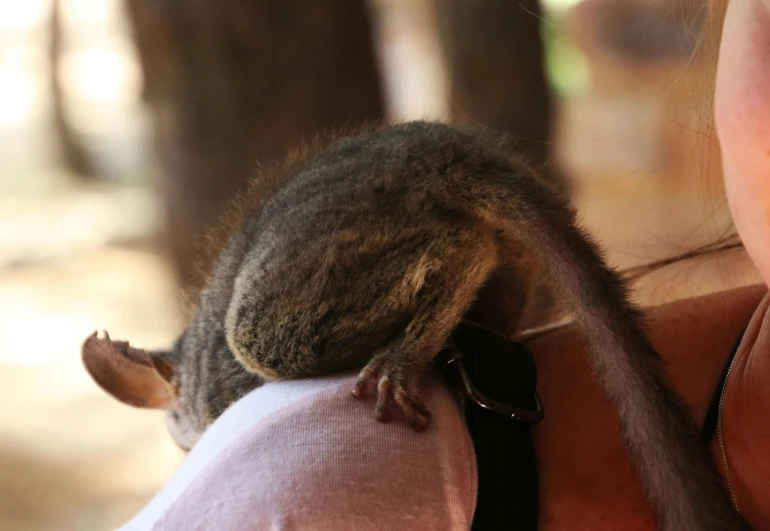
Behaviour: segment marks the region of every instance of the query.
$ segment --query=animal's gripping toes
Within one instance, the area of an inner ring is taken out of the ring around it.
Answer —
[[[421,362],[415,362],[414,357],[400,349],[384,349],[376,354],[361,371],[352,392],[356,398],[365,398],[370,390],[375,390],[377,395],[376,414],[377,421],[386,422],[391,420],[393,411],[400,411],[403,415],[410,427],[418,431],[422,430],[430,423],[431,415],[421,398],[419,390],[420,380],[427,366]]]

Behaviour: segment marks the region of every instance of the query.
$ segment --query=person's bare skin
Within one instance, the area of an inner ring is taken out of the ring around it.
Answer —
[[[546,418],[534,431],[541,491],[540,526],[543,530],[588,529],[596,531],[624,529],[630,531],[655,529],[654,520],[629,461],[619,443],[616,415],[602,397],[600,390],[586,363],[580,340],[570,326],[527,342],[538,364],[538,388],[547,410]],[[702,422],[728,357],[767,289],[763,284],[653,307],[649,310],[651,340],[665,360],[675,386],[689,404],[698,422]]]
[[[728,3],[721,45],[715,97],[715,117],[722,153],[726,189],[733,218],[749,254],[761,273],[766,283],[770,283],[770,209],[767,204],[770,199],[770,92],[766,89],[770,81],[770,0],[733,0]]]

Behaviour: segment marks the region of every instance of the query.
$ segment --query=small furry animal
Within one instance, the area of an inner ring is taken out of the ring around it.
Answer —
[[[577,322],[589,342],[590,362],[607,395],[618,410],[623,441],[637,465],[662,530],[683,531],[741,529],[744,525],[732,506],[688,409],[668,382],[660,359],[643,332],[641,314],[629,301],[625,284],[608,268],[588,236],[576,226],[573,207],[524,165],[483,138],[440,123],[411,122],[340,140],[287,171],[284,184],[240,223],[231,235],[201,295],[198,309],[170,352],[148,352],[92,335],[83,346],[83,361],[97,382],[118,398],[133,405],[169,408],[169,428],[180,446],[188,447],[230,404],[267,380],[308,377],[362,367],[353,395],[377,394],[376,417],[383,421],[400,412],[412,428],[423,429],[431,417],[420,397],[417,382],[485,285],[492,281],[512,320],[516,319],[535,275],[546,275],[557,295],[573,305]]]

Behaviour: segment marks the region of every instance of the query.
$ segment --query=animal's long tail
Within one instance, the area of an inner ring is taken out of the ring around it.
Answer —
[[[536,254],[557,293],[574,306],[577,323],[590,341],[589,351],[590,365],[600,380],[607,397],[618,410],[623,441],[640,471],[645,489],[659,520],[660,528],[669,531],[688,531],[748,529],[734,509],[706,447],[699,439],[699,432],[687,406],[668,381],[660,356],[651,345],[644,332],[641,312],[630,302],[627,288],[617,273],[607,267],[596,245],[575,223],[575,211],[566,201],[554,196],[541,183],[515,175],[484,175],[470,185],[473,190],[464,199],[475,202],[476,208],[506,232],[510,231],[528,250]]]

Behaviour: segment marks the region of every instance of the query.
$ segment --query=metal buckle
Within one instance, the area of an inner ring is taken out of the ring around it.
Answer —
[[[442,364],[445,369],[454,363],[462,382],[465,393],[476,405],[484,409],[510,417],[513,420],[517,420],[533,424],[539,423],[544,417],[544,409],[538,393],[534,392],[535,409],[526,409],[520,408],[491,399],[481,392],[474,384],[469,375],[464,363],[462,352],[453,345],[447,349],[448,357]]]

